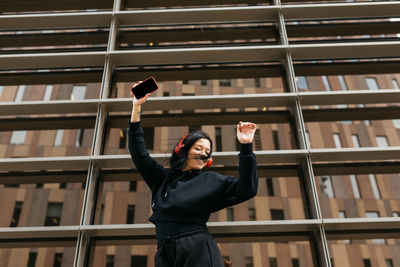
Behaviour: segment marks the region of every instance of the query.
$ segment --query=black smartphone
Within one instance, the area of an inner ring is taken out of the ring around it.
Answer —
[[[147,94],[152,92],[158,89],[159,88],[157,83],[154,78],[153,76],[149,77],[139,84],[135,86],[131,89],[136,98],[139,99],[143,97]]]

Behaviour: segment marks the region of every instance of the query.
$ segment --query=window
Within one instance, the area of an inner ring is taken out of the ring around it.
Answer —
[[[254,208],[249,208],[248,210],[249,216],[249,220],[251,221],[255,221],[256,219],[256,209]]]
[[[119,147],[120,149],[124,149],[126,148],[127,140],[127,129],[120,129],[120,134]]]
[[[269,258],[269,266],[272,267],[277,267],[278,266],[277,262],[277,258]]]
[[[342,144],[341,142],[340,135],[338,134],[333,134],[334,143],[336,148],[342,148]]]
[[[132,256],[131,257],[131,267],[146,267],[147,265],[147,256],[138,255],[134,255]]]
[[[47,212],[45,222],[45,226],[56,226],[60,225],[60,221],[62,209],[62,203],[48,203]]]
[[[341,75],[338,76],[339,82],[343,91],[347,91],[348,89],[346,82],[343,76]]]
[[[128,205],[127,211],[127,215],[126,224],[133,224],[134,222],[135,206],[133,205]]]
[[[392,83],[394,88],[396,89],[400,89],[399,82],[398,83],[397,79],[392,79]]]
[[[188,80],[184,80],[183,79],[182,84],[189,84],[189,81]]]
[[[395,217],[400,217],[400,212],[392,212],[392,216]]]
[[[84,129],[79,129],[77,133],[75,145],[77,147],[81,147],[82,145],[83,138],[84,134]]]
[[[354,134],[352,135],[352,139],[354,147],[359,148],[360,146],[358,135]]]
[[[53,89],[54,86],[52,85],[47,85],[45,89],[45,91],[43,99],[45,101],[50,101],[51,99],[51,97]]]
[[[275,150],[279,150],[280,148],[278,133],[276,130],[273,130],[272,132],[273,138],[274,148]]]
[[[261,87],[260,78],[255,78],[254,81],[254,85],[256,88],[260,88]]]
[[[371,267],[372,266],[371,263],[370,259],[363,259],[364,267]]]
[[[60,267],[62,266],[62,262],[63,254],[61,253],[56,253],[54,259],[53,267]]]
[[[324,86],[326,91],[331,91],[331,89],[327,76],[321,76]]]
[[[271,219],[274,220],[283,220],[285,219],[284,215],[284,211],[280,209],[271,209]]]
[[[376,140],[378,147],[388,147],[389,145],[389,144],[386,137],[384,136],[376,136]]]
[[[202,86],[206,86],[207,84],[207,80],[201,80],[201,84]]]
[[[246,256],[245,259],[245,267],[253,267],[254,265],[253,261],[253,257],[249,256]]]
[[[4,87],[5,86],[0,86],[0,100],[2,95],[2,94]]]
[[[17,102],[21,102],[23,98],[26,87],[26,85],[20,85],[17,90],[16,95],[14,101]]]
[[[11,136],[10,143],[12,145],[23,145],[25,142],[26,137],[27,133],[27,131],[22,130],[24,131],[13,131]]]
[[[342,219],[347,217],[346,216],[346,215],[345,211],[339,211],[338,213],[338,217]]]
[[[276,195],[274,193],[273,181],[273,178],[266,178],[266,183],[268,196],[272,196]]]
[[[320,187],[322,192],[325,197],[330,198],[334,198],[334,193],[333,186],[331,181],[331,177],[329,176],[321,176],[319,177]]]
[[[221,127],[215,127],[215,137],[216,145],[215,143],[216,151],[222,151],[222,131]]]
[[[62,130],[57,130],[56,133],[54,141],[54,146],[61,146],[64,132],[64,130],[60,129]]]
[[[299,267],[300,266],[299,263],[299,259],[295,258],[296,259],[292,259],[292,267]]]
[[[307,82],[306,77],[302,76],[298,76],[296,79],[297,81],[297,85],[298,89],[307,89],[305,90],[309,89],[308,83]]]
[[[365,77],[365,80],[367,84],[369,90],[379,90],[379,87],[376,79],[371,77],[367,77],[366,79]]]
[[[393,267],[394,266],[393,263],[392,259],[385,259],[386,267]]]
[[[27,267],[35,267],[37,255],[37,252],[30,252],[29,254]]]
[[[115,256],[113,255],[107,255],[106,258],[106,267],[114,267]]]
[[[219,80],[219,86],[227,86],[225,87],[231,86],[231,80],[229,79],[223,79]]]
[[[17,227],[18,225],[20,215],[22,210],[23,202],[17,201],[15,204],[13,213],[12,218],[10,223],[10,227]]]
[[[376,176],[374,174],[370,174],[368,175],[371,186],[373,193],[375,199],[379,199],[381,198],[380,193],[376,180]]]
[[[85,98],[86,91],[87,87],[85,86],[74,86],[72,91],[70,99],[73,100],[81,100]]]
[[[226,209],[227,221],[234,221],[234,209],[231,207]]]
[[[358,184],[357,179],[355,175],[350,175],[350,180],[351,184],[354,197],[354,198],[358,199],[362,198],[361,197]]]
[[[129,191],[132,192],[136,192],[137,188],[137,181],[130,181],[129,184]]]
[[[394,119],[393,121],[392,119],[394,127],[396,128],[400,128],[400,119]]]

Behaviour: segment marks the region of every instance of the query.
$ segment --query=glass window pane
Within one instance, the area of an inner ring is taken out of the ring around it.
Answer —
[[[392,84],[395,89],[400,89],[399,83],[397,79],[392,79]]]
[[[331,178],[330,176],[320,176],[319,179],[320,187],[321,191],[325,197],[330,198],[334,198],[335,196],[332,183]]]
[[[340,137],[340,135],[338,134],[333,134],[334,143],[336,148],[342,148],[342,143]]]
[[[360,146],[359,142],[358,135],[352,135],[352,139],[354,147],[359,148]]]
[[[365,78],[367,85],[369,90],[378,90],[380,89],[377,82],[376,78],[366,77],[368,78]]]
[[[299,89],[303,89],[304,90],[309,89],[308,83],[307,82],[306,77],[302,76],[297,76],[296,78],[297,82],[297,86]]]
[[[326,77],[328,76],[321,76],[324,86],[326,90],[327,91],[331,91],[331,89],[328,78]]]
[[[10,143],[10,144],[17,145],[23,145],[25,141],[27,133],[27,131],[13,131],[11,136]]]
[[[56,130],[56,133],[54,141],[54,146],[61,146],[64,132],[64,130],[60,129],[62,130]]]
[[[368,176],[372,190],[374,198],[376,199],[380,199],[381,198],[380,193],[377,182],[376,181],[376,176],[372,174],[368,175]]]
[[[23,98],[25,92],[26,86],[27,85],[22,85],[18,86],[18,87],[14,101],[17,102],[21,102]]]
[[[388,141],[386,137],[387,136],[376,136],[376,140],[378,147],[388,147],[389,145]]]
[[[348,88],[345,80],[343,76],[341,75],[338,76],[338,77],[340,85],[341,85],[341,89],[344,91],[348,90]]]
[[[74,86],[71,95],[71,100],[80,100],[85,99],[85,97],[87,86]]]
[[[50,101],[51,99],[52,94],[53,90],[54,85],[53,87],[53,85],[47,85],[45,89],[45,91],[43,99],[45,101]]]
[[[358,184],[357,179],[355,175],[349,175],[351,184],[354,197],[354,198],[359,199],[361,197]]]

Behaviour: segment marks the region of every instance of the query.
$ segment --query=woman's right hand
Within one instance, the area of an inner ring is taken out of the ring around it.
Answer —
[[[131,89],[130,93],[130,97],[131,96],[133,97],[133,101],[132,102],[134,106],[140,106],[146,102],[148,98],[151,94],[151,93],[146,94],[145,96],[139,99],[136,98]],[[133,88],[139,84],[140,84],[140,82],[138,83],[133,84],[132,88]]]

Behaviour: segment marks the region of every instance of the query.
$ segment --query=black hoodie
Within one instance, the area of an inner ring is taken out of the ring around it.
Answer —
[[[153,159],[145,148],[143,132],[139,122],[135,123],[130,123],[129,134],[129,148],[133,161],[141,175],[151,190],[152,194],[152,207],[153,213],[149,219],[152,222],[157,225],[158,222],[170,222],[199,225],[205,225],[209,218],[211,213],[245,201],[255,196],[257,192],[258,183],[257,166],[255,155],[252,150],[252,144],[240,144],[239,165],[239,179],[214,172],[205,170],[198,171],[192,170],[177,173],[165,168]]]

